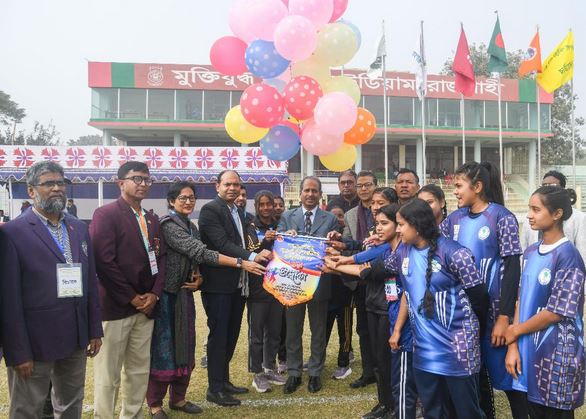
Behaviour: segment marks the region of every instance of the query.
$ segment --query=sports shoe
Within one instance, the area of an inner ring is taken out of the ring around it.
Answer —
[[[261,393],[270,392],[272,389],[265,373],[259,373],[255,374],[252,382],[252,386],[256,389],[257,392]]]
[[[333,372],[332,377],[333,379],[340,380],[347,378],[352,372],[352,369],[349,367],[339,367]]]
[[[265,376],[269,383],[275,385],[284,385],[286,382],[286,378],[282,375],[272,370],[267,369],[266,371],[265,369]]]
[[[283,361],[279,361],[278,364],[277,368],[277,372],[280,374],[283,374],[287,372],[287,363]]]

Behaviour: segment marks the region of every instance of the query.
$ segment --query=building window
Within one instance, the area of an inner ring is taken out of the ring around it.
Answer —
[[[498,128],[498,102],[494,101],[485,101],[485,128]],[[504,109],[503,110],[502,115],[502,120],[504,126],[504,119],[505,121]],[[503,103],[502,108],[504,108],[504,104]]]
[[[549,110],[550,104],[540,104],[541,120],[541,130],[550,130],[549,115]],[[529,118],[529,129],[533,130],[537,130],[537,103],[531,103],[529,113],[530,117]]]
[[[368,109],[375,117],[376,121],[378,125],[384,125],[384,107],[383,96],[378,96],[366,95],[363,96],[364,102],[364,108]]]
[[[468,100],[464,101],[465,115],[465,128],[482,128],[483,116],[483,101],[477,101]]]
[[[213,121],[223,121],[230,108],[230,91],[214,91],[210,90],[205,92],[204,97],[204,120]]]
[[[202,120],[202,90],[177,90],[177,120]]]
[[[437,111],[437,99],[427,98],[425,100],[425,112],[426,126],[438,126]],[[417,126],[421,126],[421,102],[417,99],[415,102],[415,123]]]
[[[174,90],[149,90],[148,107],[148,120],[174,120]]]
[[[118,118],[118,89],[108,88],[94,88],[92,91],[92,107],[91,118],[96,119],[114,119]]]
[[[450,127],[461,127],[460,114],[460,100],[443,99],[439,99],[438,102],[439,109],[438,110],[439,117],[438,124],[439,126]]]
[[[240,104],[240,100],[243,93],[243,91],[232,91],[231,94],[231,107],[234,107],[239,105]]]
[[[138,89],[120,89],[120,119],[135,119],[142,120],[146,119],[145,109],[146,111],[146,90]]]
[[[385,163],[384,158],[384,143],[379,139],[374,139],[370,143],[362,145],[362,168],[365,170],[370,170],[380,179],[384,179],[385,175],[384,174]],[[393,177],[393,173],[398,170],[399,160],[399,146],[388,144],[388,157],[389,177]]]
[[[413,126],[413,98],[393,97],[389,97],[389,104],[390,124],[403,125]]]
[[[528,129],[529,125],[529,121],[528,108],[527,103],[518,102],[507,102],[507,114],[508,128],[517,129]]]

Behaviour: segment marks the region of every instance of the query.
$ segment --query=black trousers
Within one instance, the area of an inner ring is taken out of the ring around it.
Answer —
[[[202,301],[207,317],[207,323],[209,331],[207,345],[208,367],[208,384],[210,392],[215,392],[224,391],[224,386],[229,380],[229,364],[233,356],[240,332],[245,300],[240,294],[240,291],[229,294],[222,294],[201,292]]]
[[[259,373],[263,371],[262,367],[275,370],[275,363],[276,355],[278,350],[281,330],[281,321],[282,313],[284,309],[282,304],[277,300],[272,297],[272,301],[247,301],[247,313],[249,329],[248,340],[249,349],[248,356],[248,362],[249,372],[255,373]]]
[[[395,415],[397,419],[415,419],[418,394],[413,371],[412,363],[413,353],[405,351],[398,351],[392,353],[391,363],[392,367],[392,390],[395,407]]]
[[[388,342],[390,335],[390,326],[388,314],[379,314],[371,312],[367,312],[370,343],[370,348],[373,348],[374,371],[377,383],[378,400],[380,404],[390,407],[394,405],[393,400],[391,383],[392,377],[392,366],[391,364],[392,352]]]
[[[574,419],[574,410],[564,410],[558,409],[527,401],[528,407],[529,417],[532,419]]]
[[[365,304],[365,284],[359,284],[355,292],[356,316],[357,321],[356,330],[359,336],[360,352],[361,356],[362,372],[362,376],[369,378],[374,376],[374,361],[371,346],[371,341],[369,337],[369,331],[367,315]]]
[[[479,377],[480,405],[487,419],[496,419],[496,409],[494,401],[494,394],[488,371],[483,364],[480,371]],[[529,416],[526,394],[515,390],[503,391],[507,397],[511,411],[511,417],[514,419],[527,419]]]
[[[353,314],[353,310],[351,305],[341,306],[328,311],[326,335],[327,344],[330,338],[334,323],[336,320],[339,340],[339,349],[337,361],[338,367],[349,367],[349,355],[352,348],[351,344],[352,340]]]
[[[281,319],[281,329],[279,347],[277,356],[279,362],[286,362],[287,359],[286,352],[286,310],[283,310],[283,313]]]

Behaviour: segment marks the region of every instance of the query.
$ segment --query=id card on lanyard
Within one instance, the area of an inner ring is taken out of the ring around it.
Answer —
[[[72,263],[70,251],[68,254],[66,247],[67,239],[67,229],[64,221],[61,221],[60,226],[62,231],[61,240],[60,242],[49,230],[49,233],[64,257],[67,263],[60,263],[56,264],[57,292],[58,298],[83,297],[82,263]]]
[[[146,250],[148,255],[151,272],[153,276],[158,273],[158,269],[156,256],[154,251],[150,245],[149,241],[147,224],[144,215],[144,211],[141,207],[140,213],[131,208],[137,218],[143,241]]]
[[[390,302],[398,300],[398,290],[395,277],[389,277],[385,282],[385,293],[386,299],[389,303]]]

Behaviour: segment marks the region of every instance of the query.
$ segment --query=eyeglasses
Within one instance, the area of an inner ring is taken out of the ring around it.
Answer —
[[[132,180],[136,185],[140,185],[144,182],[145,186],[149,186],[153,184],[153,179],[149,177],[136,176],[132,176],[130,177],[123,178],[120,180]]]
[[[65,187],[66,183],[64,180],[53,180],[49,181],[46,181],[42,183],[37,183],[32,186],[43,187],[50,189],[54,188],[56,186],[60,188],[61,188]]]
[[[344,186],[349,186],[355,183],[355,181],[353,180],[348,180],[344,181],[340,181],[339,183]]]
[[[196,202],[196,197],[192,195],[193,196],[187,196],[181,195],[177,197],[177,199],[178,201],[184,204],[185,203],[188,201],[191,202]]]
[[[375,185],[371,182],[367,183],[361,184],[356,184],[357,189],[368,189]]]

